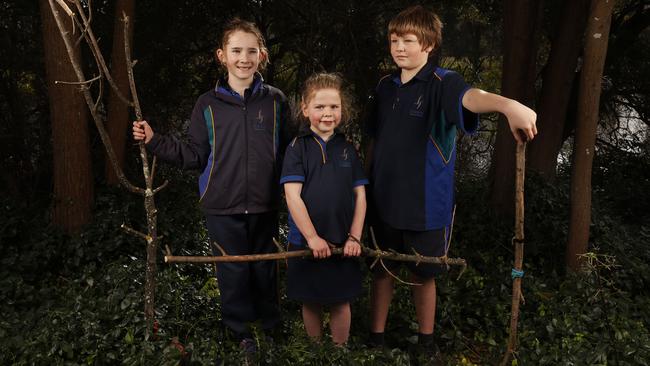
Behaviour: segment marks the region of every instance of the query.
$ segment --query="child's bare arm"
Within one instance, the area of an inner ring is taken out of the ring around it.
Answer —
[[[328,258],[331,254],[330,247],[326,241],[320,237],[318,235],[309,216],[307,209],[300,195],[303,184],[298,182],[291,182],[283,184],[288,208],[293,220],[304,237],[307,241],[309,247],[312,251],[315,258]]]
[[[360,242],[366,210],[366,202],[365,187],[361,185],[354,188],[355,200],[355,206],[352,224],[349,232],[350,236],[347,240],[344,247],[344,256],[359,256],[361,253],[361,247]]]
[[[499,112],[505,115],[507,119],[512,133],[517,142],[522,143],[524,141],[517,131],[522,131],[528,140],[532,140],[537,133],[536,122],[537,115],[533,110],[514,100],[495,94],[484,91],[480,89],[472,88],[465,93],[462,100],[463,106],[467,109],[475,113],[486,113]]]

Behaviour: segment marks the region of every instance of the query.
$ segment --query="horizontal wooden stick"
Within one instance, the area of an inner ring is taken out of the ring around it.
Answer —
[[[312,251],[308,249],[303,250],[273,253],[263,254],[241,255],[209,256],[165,256],[165,262],[170,263],[207,263],[230,262],[243,262],[254,261],[275,260],[304,257],[313,257]],[[467,265],[465,260],[461,258],[433,257],[423,256],[417,253],[412,255],[371,249],[363,247],[361,256],[390,260],[409,262],[437,264],[460,266],[464,269]],[[330,251],[335,255],[343,255],[343,248],[335,248]]]

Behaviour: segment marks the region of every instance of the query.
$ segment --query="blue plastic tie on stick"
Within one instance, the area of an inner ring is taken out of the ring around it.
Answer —
[[[511,272],[512,279],[518,278],[522,278],[524,275],[524,271],[522,270],[518,270],[514,268],[513,268]]]

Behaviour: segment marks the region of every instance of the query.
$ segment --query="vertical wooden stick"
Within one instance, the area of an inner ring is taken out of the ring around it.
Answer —
[[[512,297],[510,331],[507,349],[500,365],[505,366],[511,359],[516,349],[517,343],[517,328],[519,316],[519,307],[522,300],[521,285],[523,273],[522,269],[523,263],[524,237],[524,184],[525,162],[525,143],[520,143],[517,145],[516,156],[515,197],[515,235],[513,241],[515,252],[514,265],[512,273],[513,281]]]
[[[152,332],[154,321],[155,293],[157,269],[156,256],[159,243],[159,239],[157,233],[157,210],[154,199],[153,180],[153,172],[150,168],[146,149],[142,140],[139,147],[142,162],[144,179],[146,186],[144,202],[147,220],[147,246],[146,250],[147,254],[145,279],[144,300],[144,313],[148,332]],[[127,71],[136,117],[138,121],[142,121],[142,115],[134,78],[133,67],[136,63],[131,60],[131,52],[128,34],[129,22],[129,18],[123,13],[125,54],[127,65]]]

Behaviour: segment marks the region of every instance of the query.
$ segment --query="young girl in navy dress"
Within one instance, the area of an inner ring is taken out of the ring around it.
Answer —
[[[289,213],[289,233],[288,238],[290,250],[300,250],[307,246],[312,250],[314,258],[289,260],[287,276],[287,294],[289,298],[303,302],[302,313],[306,331],[309,337],[317,341],[321,340],[323,308],[327,306],[330,312],[330,328],[333,342],[340,345],[345,344],[349,336],[351,318],[350,301],[362,292],[360,262],[355,258],[361,254],[360,240],[366,208],[365,191],[364,185],[368,183],[354,148],[337,129],[342,121],[347,122],[350,111],[350,99],[342,88],[343,81],[338,75],[321,73],[311,76],[306,82],[302,93],[301,108],[302,115],[308,120],[308,125],[302,127],[298,135],[287,147],[281,178],[284,187]],[[331,247],[343,247],[344,257],[330,258]]]

